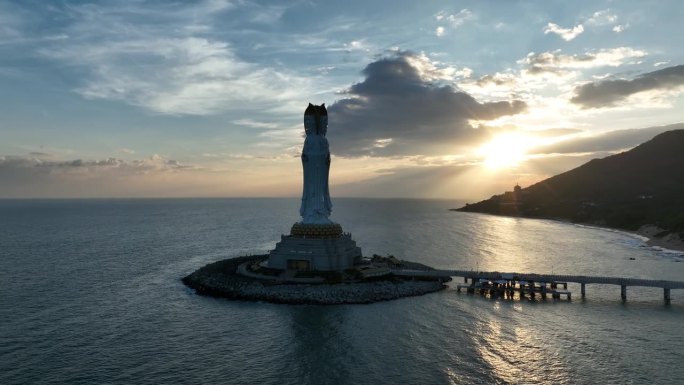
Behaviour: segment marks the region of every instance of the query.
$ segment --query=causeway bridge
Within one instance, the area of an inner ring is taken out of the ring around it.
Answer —
[[[471,288],[481,282],[491,282],[498,283],[508,288],[514,289],[516,282],[519,286],[521,282],[543,284],[543,293],[546,289],[546,283],[555,288],[558,284],[563,285],[567,290],[567,282],[581,284],[581,297],[586,298],[586,284],[616,285],[621,287],[621,299],[626,302],[627,296],[627,286],[634,286],[662,288],[664,301],[670,303],[672,289],[684,289],[684,282],[680,281],[658,280],[631,278],[600,276],[568,275],[548,274],[491,272],[467,270],[426,270],[392,269],[392,274],[410,277],[463,277],[465,282],[471,281]],[[460,285],[459,289],[466,286]],[[565,293],[569,297],[569,291]]]

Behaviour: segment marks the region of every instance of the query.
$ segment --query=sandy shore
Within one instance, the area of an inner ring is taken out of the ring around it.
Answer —
[[[675,232],[670,232],[654,225],[644,225],[634,233],[649,238],[647,245],[660,247],[666,249],[680,251],[684,252],[684,240],[681,235]]]

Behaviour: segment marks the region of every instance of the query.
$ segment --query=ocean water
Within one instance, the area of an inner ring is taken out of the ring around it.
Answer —
[[[367,305],[298,306],[240,302],[197,296],[179,280],[204,264],[228,257],[268,251],[298,218],[298,199],[143,199],[139,200],[90,200],[0,201],[0,384],[95,383],[130,384],[168,383],[209,384],[371,384],[383,383],[532,384],[669,384],[684,383],[684,290],[672,290],[673,303],[664,305],[661,290],[629,287],[627,303],[621,303],[617,286],[588,285],[586,300],[580,299],[578,287],[571,285],[573,301],[493,299],[459,293],[453,288],[429,295]],[[336,199],[332,217],[351,233],[366,254],[389,254],[439,267],[545,273],[589,274],[684,280],[684,255],[645,247],[642,239],[628,234],[543,220],[517,219],[447,211],[457,202],[406,200]]]

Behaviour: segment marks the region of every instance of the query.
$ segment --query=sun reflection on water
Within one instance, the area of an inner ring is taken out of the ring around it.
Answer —
[[[475,352],[489,368],[492,374],[503,383],[553,383],[558,384],[569,383],[564,365],[560,358],[560,353],[553,343],[544,340],[544,331],[537,328],[527,327],[527,323],[532,323],[532,319],[526,319],[524,313],[519,316],[507,316],[509,307],[521,311],[521,305],[497,300],[491,304],[490,312],[483,312],[483,318],[477,322],[476,332],[471,336]],[[555,325],[547,325],[551,328]]]

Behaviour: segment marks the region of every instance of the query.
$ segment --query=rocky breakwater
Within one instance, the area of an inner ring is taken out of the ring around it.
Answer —
[[[421,295],[447,288],[443,279],[408,280],[390,275],[377,280],[349,283],[323,284],[304,284],[282,283],[276,281],[262,280],[243,276],[237,273],[238,266],[243,263],[263,259],[268,256],[250,256],[224,260],[207,265],[181,279],[186,285],[196,290],[197,294],[234,299],[289,304],[319,304],[323,305],[340,304],[360,304],[391,300],[404,297]]]

